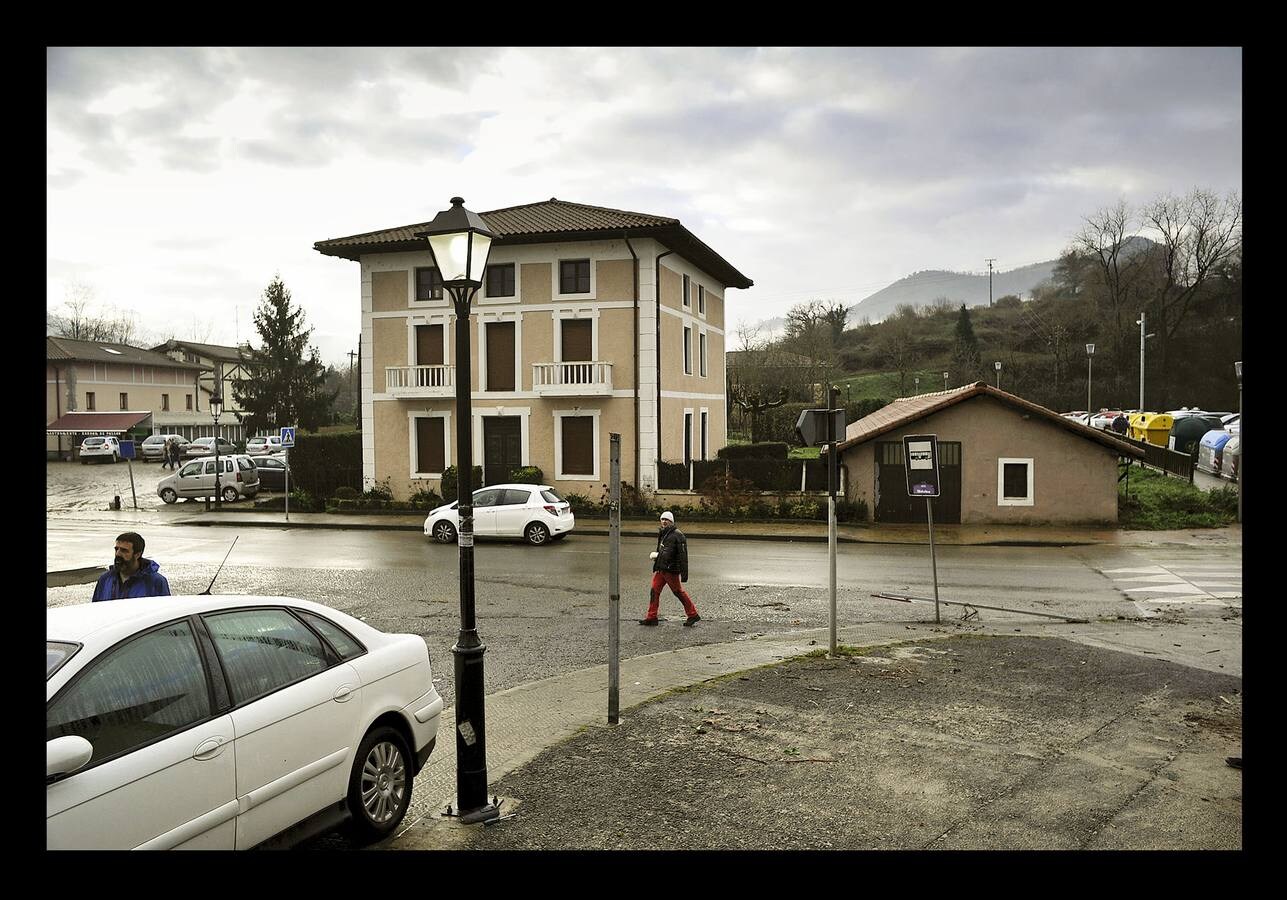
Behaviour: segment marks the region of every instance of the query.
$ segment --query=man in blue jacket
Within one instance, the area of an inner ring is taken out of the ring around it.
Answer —
[[[167,596],[171,594],[167,579],[160,574],[157,562],[142,557],[145,546],[144,540],[138,533],[128,532],[116,538],[114,566],[98,578],[92,602],[138,597]]]

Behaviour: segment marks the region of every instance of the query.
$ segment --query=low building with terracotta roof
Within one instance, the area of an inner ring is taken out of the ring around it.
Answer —
[[[711,459],[726,442],[725,305],[727,288],[749,288],[753,282],[674,218],[552,199],[478,214],[495,234],[484,285],[474,300],[471,318],[471,371],[456,373],[453,307],[436,273],[426,239],[415,237],[430,225],[428,221],[316,242],[316,251],[361,264],[363,481],[368,486],[388,480],[396,498],[405,498],[420,489],[440,490],[442,470],[456,464],[455,379],[469,378],[472,392],[474,464],[484,466],[483,484],[511,481],[511,468],[536,465],[546,482],[567,493],[599,497],[608,482],[610,432],[621,434],[621,478],[647,491],[656,489],[658,460]]]
[[[865,502],[870,522],[926,522],[926,499],[908,495],[902,440],[905,435],[934,434],[939,444],[940,497],[933,501],[934,523],[1099,525],[1117,523],[1118,461],[1143,458],[1143,450],[1109,433],[1063,418],[1058,413],[980,381],[960,388],[899,399],[847,426],[845,439],[838,447],[846,473],[846,499]]]

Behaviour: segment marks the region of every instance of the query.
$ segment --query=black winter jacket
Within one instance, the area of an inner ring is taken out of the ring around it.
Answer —
[[[689,573],[687,543],[685,535],[673,525],[660,532],[657,549],[658,555],[653,564],[653,571],[679,574],[682,582],[687,582]]]

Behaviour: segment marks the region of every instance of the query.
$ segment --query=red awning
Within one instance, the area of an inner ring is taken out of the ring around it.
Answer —
[[[151,419],[152,413],[148,411],[139,412],[122,411],[118,412],[69,412],[47,425],[47,435],[73,435],[77,434],[120,435],[142,422]]]

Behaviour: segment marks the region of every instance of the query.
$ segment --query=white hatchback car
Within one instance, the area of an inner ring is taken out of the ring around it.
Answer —
[[[262,435],[252,437],[247,441],[246,453],[253,456],[280,453],[285,449],[282,445],[280,435]]]
[[[120,458],[120,450],[118,438],[109,436],[91,436],[85,438],[80,445],[79,452],[81,464],[87,464],[93,459],[100,459],[112,463],[118,462]]]
[[[478,537],[520,537],[535,545],[543,545],[563,538],[575,528],[575,518],[569,504],[551,486],[527,484],[499,484],[481,488],[473,493],[474,534]],[[425,520],[424,535],[442,543],[454,543],[457,539],[459,522],[456,501],[433,509]]]
[[[414,779],[434,748],[443,701],[433,686],[429,651],[419,635],[383,633],[345,614],[316,603],[292,598],[215,595],[135,599],[55,608],[47,611],[47,848],[52,849],[235,849],[293,844],[348,821],[359,840],[376,840],[393,833],[410,804]]]

